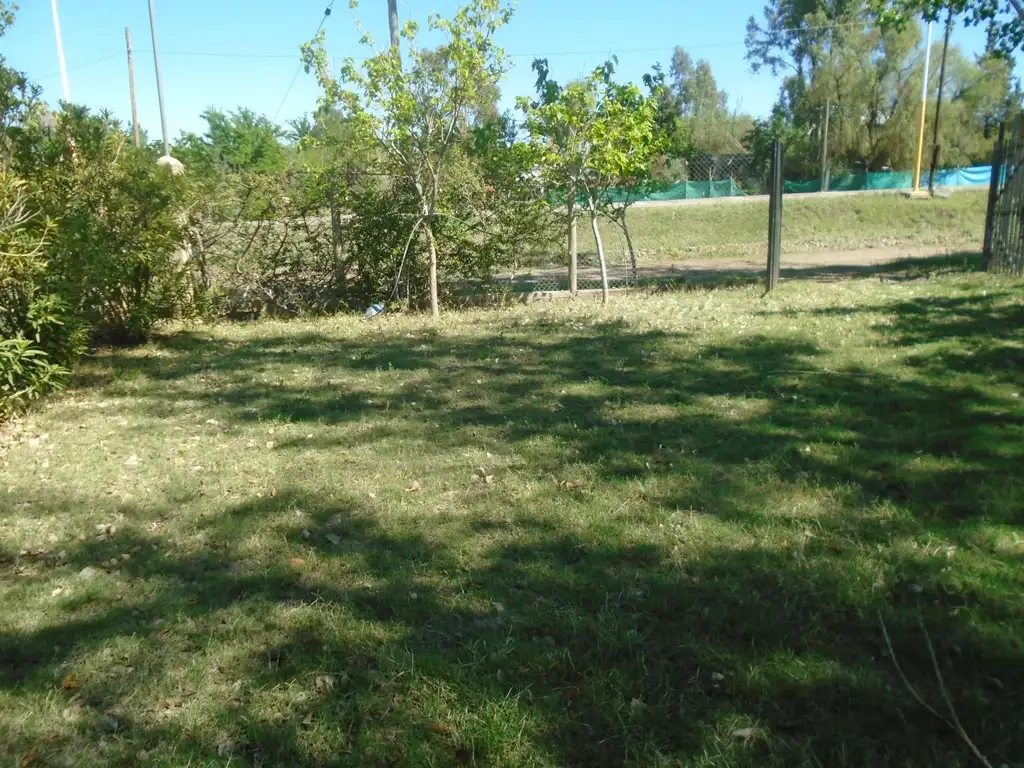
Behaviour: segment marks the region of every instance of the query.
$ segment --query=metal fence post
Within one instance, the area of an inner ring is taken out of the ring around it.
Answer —
[[[781,241],[784,149],[780,139],[775,139],[772,146],[771,165],[771,176],[769,200],[768,255],[766,287],[767,292],[774,290],[779,280],[781,256]]]
[[[998,198],[1005,134],[1005,122],[1000,124],[998,138],[993,153],[990,186],[987,205],[984,235],[983,256],[983,270],[988,271],[993,242],[993,234],[995,207]]]

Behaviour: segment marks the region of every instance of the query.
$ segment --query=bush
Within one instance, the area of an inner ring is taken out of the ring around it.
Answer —
[[[236,318],[255,318],[264,313],[277,316],[333,311],[343,298],[344,270],[340,268],[334,251],[331,217],[325,202],[310,186],[316,182],[299,172],[279,174],[239,173],[219,175],[213,178],[190,176],[189,230],[193,244],[194,281],[202,290],[201,305],[212,315]]]
[[[29,209],[24,183],[9,173],[0,173],[0,288],[0,417],[5,417],[25,403],[62,386],[72,365],[83,351],[85,338],[82,328],[68,318],[66,304],[57,296],[40,292],[40,285],[48,266],[43,256],[46,245],[45,235],[51,228]]]
[[[93,115],[83,108],[67,105],[50,129],[38,124],[31,137],[14,156],[14,168],[28,180],[31,200],[53,224],[45,251],[49,265],[44,282],[48,291],[63,298],[71,314],[89,327],[93,340],[124,343],[145,340],[156,320],[174,316],[188,295],[187,274],[182,268],[181,226],[175,212],[182,185],[166,168],[156,166],[153,152],[134,148],[122,127],[105,114]]]
[[[67,368],[50,362],[44,350],[30,340],[22,338],[7,339],[0,340],[0,418],[5,418],[24,404],[36,399],[45,394],[62,388],[69,373]]]

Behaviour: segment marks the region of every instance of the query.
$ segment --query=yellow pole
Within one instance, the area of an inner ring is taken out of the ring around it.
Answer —
[[[932,37],[932,23],[928,22],[923,77],[921,104],[918,131],[917,153],[913,181],[913,192],[919,192],[920,178],[923,150],[927,98],[931,43]]]

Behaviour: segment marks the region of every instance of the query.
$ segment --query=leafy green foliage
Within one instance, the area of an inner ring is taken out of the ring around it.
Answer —
[[[534,159],[550,189],[568,190],[570,213],[577,194],[583,194],[589,211],[601,268],[603,300],[608,301],[607,273],[604,250],[596,219],[602,211],[615,211],[616,204],[609,192],[615,187],[641,188],[650,175],[652,165],[663,149],[663,141],[657,130],[658,107],[654,98],[645,97],[634,84],[621,85],[612,82],[615,60],[607,62],[582,80],[574,81],[563,87],[550,80],[547,61],[536,60],[533,67],[538,74],[536,101],[520,98],[519,106],[526,116],[525,126],[531,141]],[[614,215],[625,225],[625,208],[630,201],[629,196]]]
[[[83,108],[65,105],[53,129],[37,130],[30,151],[15,158],[15,168],[28,182],[29,195],[44,217],[56,224],[44,249],[49,266],[44,285],[67,303],[70,312],[89,327],[94,338],[122,343],[145,339],[155,321],[175,315],[188,290],[178,248],[182,233],[174,210],[182,182],[157,165],[151,152],[135,149],[122,127],[105,114],[93,115]]]
[[[74,321],[67,317],[67,307],[58,296],[42,293],[40,285],[48,266],[44,256],[46,234],[51,230],[45,222],[38,227],[38,215],[29,210],[24,183],[8,172],[0,175],[0,419],[24,404],[62,386],[68,371],[66,367],[75,361],[83,349],[84,335]]]
[[[18,408],[50,392],[62,389],[69,371],[65,368],[50,361],[46,352],[30,339],[20,338],[0,338],[0,418],[5,418]]]
[[[887,24],[891,7],[860,0],[838,4],[797,0],[774,0],[766,8],[762,21],[749,18],[746,56],[754,72],[763,68],[785,77],[771,121],[759,123],[744,143],[761,162],[767,136],[778,136],[787,142],[787,176],[811,179],[823,174],[912,168],[916,160],[916,133],[923,73],[923,51],[919,24]],[[971,62],[954,46],[950,46],[943,92],[943,115],[939,140],[944,165],[984,164],[990,160],[993,138],[992,128],[1021,106],[1021,95],[1012,73],[1012,61],[1000,54],[992,39],[987,53]],[[929,74],[929,124],[934,116],[940,67],[933,66]],[[939,60],[942,42],[933,43],[932,61]]]
[[[209,127],[204,134],[187,133],[180,136],[172,154],[183,162],[187,170],[207,174],[213,171],[270,173],[282,171],[286,164],[284,150],[280,142],[284,132],[263,115],[258,116],[246,108],[228,114],[211,108],[201,115]]]
[[[359,63],[347,58],[337,79],[331,70],[322,35],[302,48],[307,69],[315,71],[324,91],[322,110],[336,111],[347,120],[357,140],[373,147],[380,161],[377,171],[414,195],[385,193],[386,200],[412,200],[401,212],[407,216],[408,238],[400,262],[404,264],[412,247],[425,245],[427,294],[432,313],[439,314],[438,271],[443,249],[439,239],[446,227],[442,219],[455,213],[441,210],[459,160],[471,118],[486,115],[480,105],[492,103],[498,80],[506,68],[504,52],[494,44],[494,33],[510,19],[512,11],[499,0],[473,0],[448,20],[434,14],[428,18],[428,28],[446,39],[437,49],[428,50],[415,47],[417,24],[407,24],[402,32],[410,47],[403,58],[396,49],[386,49]],[[463,217],[463,223],[472,226],[473,214]],[[372,38],[364,33],[363,42],[372,46]]]
[[[1024,44],[1024,6],[1017,0],[871,0],[870,6],[878,15],[880,23],[900,29],[906,26],[919,15],[930,21],[937,21],[947,14],[957,17],[970,26],[985,26],[990,48],[999,51],[1001,55],[1010,56]]]

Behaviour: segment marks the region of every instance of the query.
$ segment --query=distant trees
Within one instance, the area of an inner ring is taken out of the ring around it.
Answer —
[[[650,95],[657,103],[657,126],[665,141],[665,153],[654,169],[655,175],[665,181],[708,180],[703,174],[712,168],[711,157],[744,152],[743,139],[754,123],[748,115],[730,112],[727,92],[719,89],[709,62],[702,59],[694,61],[688,52],[677,46],[674,50],[667,70],[659,63],[644,80]]]
[[[828,177],[830,173],[870,171],[886,168],[909,169],[915,161],[917,120],[923,72],[923,55],[919,25],[883,23],[890,10],[868,0],[836,4],[819,0],[771,0],[760,21],[751,16],[747,29],[747,59],[755,72],[764,69],[783,76],[782,87],[771,118],[759,121],[747,137],[747,146],[763,161],[773,136],[787,142],[787,173],[801,178]],[[992,144],[991,127],[1021,105],[1020,93],[1012,76],[1012,63],[993,48],[971,62],[954,45],[950,50],[944,94],[944,113],[940,135],[944,161],[958,165],[987,162]],[[935,95],[938,87],[938,66],[929,72],[929,93]],[[934,43],[933,61],[937,59],[941,43]]]
[[[284,137],[285,132],[266,117],[244,108],[228,113],[212,108],[201,114],[208,127],[203,134],[189,133],[183,134],[176,143],[173,153],[188,169],[203,172],[209,172],[222,169],[229,172],[245,171],[263,173],[280,172],[285,166],[285,154],[280,140]]]
[[[883,25],[901,28],[920,15],[928,20],[935,21],[949,14],[969,25],[986,26],[988,49],[1003,57],[1009,57],[1024,44],[1024,3],[1019,0],[871,0],[871,9]]]

